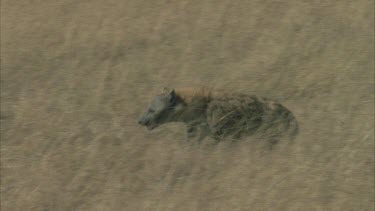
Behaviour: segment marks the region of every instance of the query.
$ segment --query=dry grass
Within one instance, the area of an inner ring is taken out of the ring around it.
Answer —
[[[174,1],[80,1],[66,0],[52,1],[2,0],[1,10],[1,210],[374,210],[374,22],[373,1]],[[170,124],[149,132],[136,125],[136,119],[150,98],[163,87],[197,86],[202,84],[223,89],[264,96],[277,99],[294,113],[299,122],[300,132],[292,146],[281,143],[271,151],[263,149],[261,142],[251,139],[235,143],[223,142],[213,147],[207,144],[192,145],[185,142],[185,132],[181,124]]]

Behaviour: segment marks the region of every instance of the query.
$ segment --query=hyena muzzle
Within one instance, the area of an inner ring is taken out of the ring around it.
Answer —
[[[275,138],[285,136],[294,137],[298,132],[298,124],[293,114],[286,108],[277,102],[264,98],[257,97],[252,95],[219,92],[206,88],[198,88],[200,89],[188,88],[174,89],[169,91],[165,88],[163,93],[154,97],[144,114],[139,118],[138,123],[146,127],[151,130],[163,124],[171,122],[186,122],[188,138],[197,137],[199,141],[204,139],[208,134],[216,140],[224,138],[229,138],[237,139],[245,135],[257,134],[261,136]]]

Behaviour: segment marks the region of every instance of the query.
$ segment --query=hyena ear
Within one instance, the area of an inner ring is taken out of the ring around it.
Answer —
[[[176,94],[174,89],[171,91],[170,92],[168,95],[168,101],[172,103],[175,102],[176,98]]]
[[[167,87],[163,87],[162,94],[166,94],[165,95],[169,93],[170,89]]]

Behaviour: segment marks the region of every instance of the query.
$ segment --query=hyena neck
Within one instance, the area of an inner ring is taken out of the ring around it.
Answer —
[[[191,122],[195,122],[203,118],[204,118],[206,111],[207,105],[208,104],[203,101],[199,101],[195,100],[191,102],[187,103],[184,99],[177,95],[176,102],[176,106],[175,104],[173,112],[171,115],[169,119],[170,122],[181,122],[189,124]]]

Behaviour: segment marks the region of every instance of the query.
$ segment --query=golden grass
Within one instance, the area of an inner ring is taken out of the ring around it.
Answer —
[[[17,1],[3,0],[1,4],[1,210],[374,210],[374,24],[373,1],[182,1],[68,1]],[[172,87],[199,86],[201,85],[277,99],[295,114],[300,126],[300,133],[292,145],[282,141],[271,150],[262,147],[262,138],[251,138],[238,142],[222,142],[214,146],[209,144],[211,138],[199,145],[187,143],[185,131],[181,124],[169,124],[149,133],[135,123],[150,98],[165,86]]]

